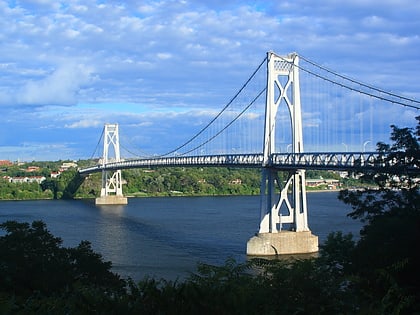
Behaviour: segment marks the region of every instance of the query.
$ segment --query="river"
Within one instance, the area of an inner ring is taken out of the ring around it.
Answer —
[[[43,220],[54,235],[63,238],[63,246],[77,246],[82,239],[90,241],[94,250],[113,263],[113,270],[123,276],[138,280],[147,275],[159,278],[171,279],[182,278],[195,271],[197,262],[220,265],[230,256],[241,262],[246,260],[246,244],[249,238],[257,232],[259,223],[259,196],[228,196],[224,197],[176,197],[130,198],[127,206],[95,206],[92,200],[0,201],[0,222],[15,220],[22,222],[31,222],[35,220]],[[338,231],[358,233],[361,224],[346,217],[351,208],[338,201],[336,192],[323,192],[321,193],[308,193],[308,219],[310,228],[322,243],[331,231]]]

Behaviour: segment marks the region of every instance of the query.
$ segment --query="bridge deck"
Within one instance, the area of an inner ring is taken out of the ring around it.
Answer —
[[[111,170],[138,168],[165,167],[228,167],[257,168],[268,167],[280,170],[305,169],[346,170],[379,170],[392,164],[388,161],[385,161],[385,155],[381,155],[376,152],[337,152],[333,153],[278,153],[272,154],[267,162],[264,162],[264,158],[262,154],[240,154],[218,155],[187,156],[162,157],[126,160],[118,162],[113,162],[102,165],[102,164],[80,170],[79,174],[88,174],[105,170],[113,171]]]

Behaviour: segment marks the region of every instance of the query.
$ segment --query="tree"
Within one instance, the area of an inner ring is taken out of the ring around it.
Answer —
[[[358,284],[360,291],[364,296],[365,302],[386,313],[409,313],[420,309],[420,275],[417,270],[420,265],[420,258],[418,247],[420,240],[420,197],[419,182],[417,177],[420,167],[420,115],[415,132],[412,128],[399,128],[393,125],[391,136],[392,144],[377,143],[378,153],[388,153],[386,157],[381,157],[386,161],[392,161],[393,165],[385,169],[380,173],[368,173],[363,176],[373,180],[378,184],[379,189],[368,189],[356,191],[342,191],[338,198],[352,206],[353,211],[348,215],[355,219],[359,219],[367,224],[361,229],[361,237],[354,250],[352,257],[352,271],[359,279]]]
[[[19,223],[15,221],[8,221],[0,224],[0,228],[5,230],[6,234],[0,237],[0,294],[5,293],[20,297],[27,297],[37,292],[45,295],[67,291],[71,291],[77,286],[91,286],[103,288],[103,292],[109,290],[113,291],[123,289],[124,283],[120,277],[110,271],[112,264],[108,262],[104,262],[101,255],[94,253],[89,242],[84,241],[74,248],[68,248],[62,247],[62,239],[53,236],[46,228],[46,224],[41,221],[34,221],[31,225],[27,223]]]
[[[56,199],[57,199],[57,180],[49,178],[48,178],[41,183],[41,187],[43,191],[49,190],[50,191],[53,193],[53,198]]]

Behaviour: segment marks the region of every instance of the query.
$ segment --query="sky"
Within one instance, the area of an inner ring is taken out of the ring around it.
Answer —
[[[0,158],[15,161],[86,159],[94,154],[105,123],[119,123],[121,137],[130,142],[129,146],[150,153],[169,150],[192,135],[199,122],[206,123],[222,108],[270,51],[283,55],[294,52],[338,72],[396,93],[420,99],[420,2],[416,0],[325,0],[263,1],[211,0],[195,1],[181,0],[135,1],[77,0],[64,1],[54,0],[0,0]]]

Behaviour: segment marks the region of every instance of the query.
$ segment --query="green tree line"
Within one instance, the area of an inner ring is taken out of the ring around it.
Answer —
[[[261,169],[255,169],[214,167],[204,168],[193,167],[187,168],[175,167],[173,168],[160,168],[123,170],[122,175],[124,181],[123,190],[124,195],[131,196],[165,196],[188,195],[255,195],[260,193]],[[29,199],[48,199],[93,198],[99,195],[101,187],[101,173],[92,174],[85,178],[81,178],[76,169],[72,168],[61,173],[58,178],[51,178],[50,173],[59,169],[62,162],[48,162],[31,163],[25,166],[39,166],[40,170],[29,174],[20,167],[14,166],[3,172],[4,176],[45,176],[46,180],[40,184],[34,183],[9,183],[6,179],[0,180],[0,199],[18,200]],[[307,171],[307,178],[326,178],[341,179],[337,173],[322,171]],[[287,174],[280,172],[279,176],[282,181],[287,178]],[[79,161],[79,165],[88,165],[90,161]]]

